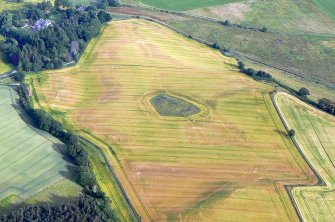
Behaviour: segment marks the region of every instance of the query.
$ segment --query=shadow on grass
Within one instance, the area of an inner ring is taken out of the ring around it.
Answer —
[[[288,136],[287,132],[285,131],[280,130],[276,129],[273,131],[283,136]]]
[[[78,200],[79,196],[73,197],[67,197],[59,195],[54,194],[50,194],[49,197],[50,201],[37,201],[33,204],[31,203],[27,203],[23,202],[11,204],[5,207],[2,207],[0,210],[0,215],[4,214],[8,214],[12,211],[22,208],[26,208],[32,206],[58,206],[66,203],[71,202]]]

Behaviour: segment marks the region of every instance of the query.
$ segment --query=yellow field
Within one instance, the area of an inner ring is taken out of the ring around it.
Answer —
[[[106,152],[138,212],[145,221],[298,221],[298,217],[285,189],[284,184],[314,184],[317,180],[290,140],[271,102],[269,95],[270,88],[247,77],[237,71],[235,60],[223,56],[218,52],[181,36],[161,25],[141,20],[116,21],[105,28],[103,34],[92,42],[83,58],[77,66],[68,69],[46,72],[30,76],[33,81],[41,105],[72,128],[85,131],[112,145],[114,149]],[[148,99],[162,90],[198,104],[203,111],[199,114],[186,118],[163,117],[154,112]]]
[[[335,132],[335,118],[301,102],[297,99],[287,94],[281,93],[276,95],[276,99],[284,117],[290,127],[296,131],[296,135],[295,137],[306,157],[318,172],[328,186],[324,187],[319,186],[313,187],[297,187],[292,190],[292,192],[305,221],[319,221],[328,222],[335,221],[335,148],[335,137],[333,136]]]

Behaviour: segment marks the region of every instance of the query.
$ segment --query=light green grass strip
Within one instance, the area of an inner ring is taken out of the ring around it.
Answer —
[[[239,2],[241,0],[158,0],[141,0],[142,3],[146,5],[153,6],[158,8],[169,9],[167,10],[182,11],[194,9],[218,5],[221,5],[229,3]]]

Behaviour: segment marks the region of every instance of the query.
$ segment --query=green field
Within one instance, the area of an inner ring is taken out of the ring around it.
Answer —
[[[316,179],[290,140],[272,104],[269,94],[271,87],[255,81],[238,71],[236,60],[223,55],[219,52],[182,36],[163,26],[143,20],[134,19],[114,22],[106,27],[101,36],[92,41],[78,65],[67,69],[48,71],[28,76],[33,81],[41,106],[72,128],[80,132],[85,131],[107,144],[103,151],[112,164],[137,211],[144,221],[218,221],[224,218],[231,221],[299,221],[284,185],[290,184],[314,184]],[[167,92],[175,97],[191,103],[200,108],[201,112],[186,118],[173,116],[162,116],[152,111],[153,107],[149,100],[158,92]],[[55,115],[54,109],[65,115]],[[90,140],[85,133],[81,135]],[[101,184],[108,184],[107,180]]]
[[[177,11],[182,11],[205,7],[213,6],[217,5],[221,5],[229,3],[241,1],[239,0],[189,0],[158,0],[160,1],[154,0],[140,0],[140,2],[146,5],[152,6],[165,9]]]
[[[0,205],[7,208],[9,204],[20,202],[35,195],[41,191],[47,188],[51,185],[71,178],[72,173],[69,170],[70,164],[65,161],[60,153],[64,151],[64,145],[59,141],[45,132],[34,128],[27,124],[23,119],[27,119],[16,102],[18,98],[14,90],[4,86],[0,86],[0,136]],[[69,189],[59,187],[59,189],[51,193],[55,196],[66,194]]]
[[[314,3],[326,12],[332,17],[335,19],[335,1],[333,0],[312,0]]]
[[[327,186],[323,187],[319,186],[311,187],[297,187],[292,190],[292,193],[302,215],[303,215],[304,221],[319,221],[328,222],[335,221],[335,148],[335,137],[333,136],[335,132],[335,119],[334,117],[321,112],[307,105],[295,98],[285,93],[278,93],[275,98],[284,117],[290,128],[295,130],[296,132],[295,138],[302,150],[302,151],[309,161],[324,180]]]

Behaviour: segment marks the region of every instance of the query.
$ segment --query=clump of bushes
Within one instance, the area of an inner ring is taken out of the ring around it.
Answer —
[[[242,72],[250,76],[256,80],[273,80],[272,75],[266,72],[261,70],[257,71],[251,68],[245,68],[245,64],[243,62],[239,61],[238,62],[238,66],[241,71]]]
[[[299,89],[298,94],[303,97],[308,97],[306,96],[310,95],[310,93],[308,89],[303,87]]]
[[[226,21],[220,22],[220,23],[226,26],[231,26],[233,24],[232,21],[228,20],[224,20]]]
[[[268,28],[264,27],[259,30],[262,32],[267,32],[268,30]]]
[[[335,115],[335,102],[328,100],[330,99],[323,98],[321,99],[319,99],[318,102],[317,106],[318,108],[327,112],[331,114]]]

